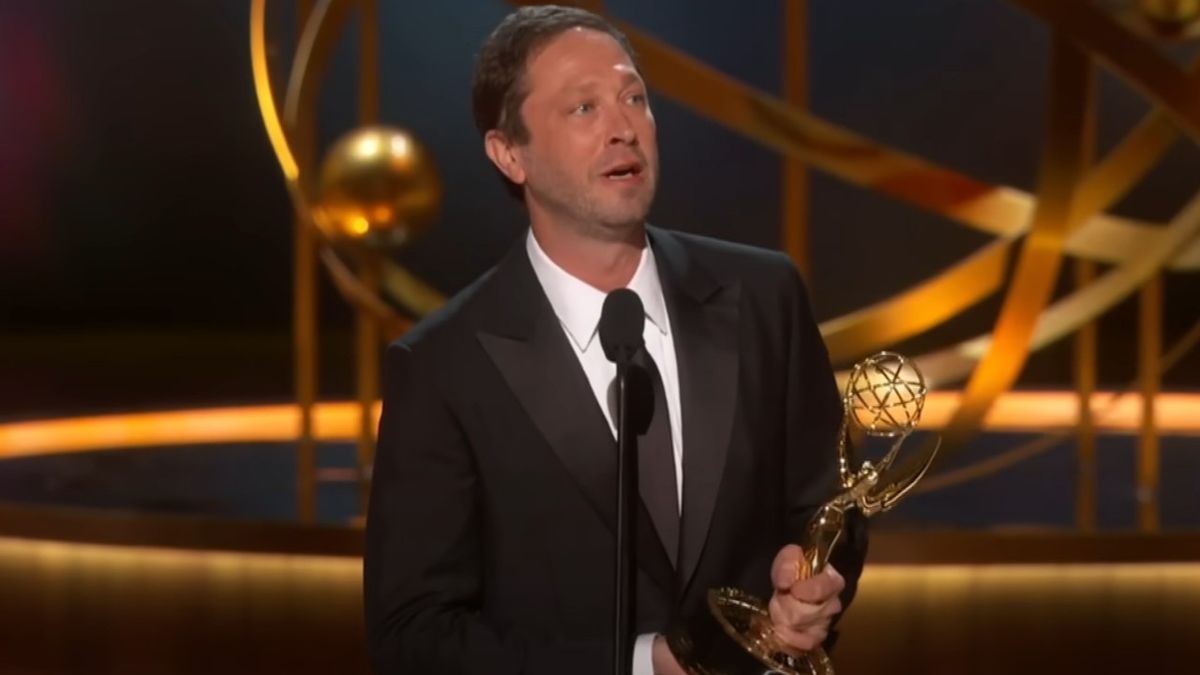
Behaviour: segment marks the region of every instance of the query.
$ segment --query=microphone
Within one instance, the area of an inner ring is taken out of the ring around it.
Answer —
[[[645,433],[654,414],[654,400],[653,385],[645,369],[631,362],[643,347],[644,308],[639,296],[633,290],[619,289],[609,294],[604,303],[598,329],[602,348],[609,360],[618,364],[619,376],[610,385],[608,393],[608,408],[614,420],[618,418],[620,384],[623,376],[627,398],[626,411],[628,422],[634,433],[641,435]]]
[[[636,292],[626,288],[622,288],[609,293],[604,302],[598,326],[598,330],[602,348],[607,358],[614,363],[627,364],[643,346],[644,309],[643,304]]]
[[[615,409],[614,419],[617,429],[617,478],[615,487],[616,543],[614,552],[613,671],[614,675],[629,675],[631,671],[632,579],[634,564],[633,514],[637,498],[637,427],[642,425],[638,413],[631,409],[630,403],[637,405],[637,396],[630,394],[631,374],[641,370],[631,360],[643,348],[644,308],[639,296],[630,289],[619,289],[608,294],[604,303],[598,327],[599,336],[605,356],[616,365],[616,377],[614,381]]]

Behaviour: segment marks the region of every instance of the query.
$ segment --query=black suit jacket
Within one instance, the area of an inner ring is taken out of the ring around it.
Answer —
[[[583,372],[529,263],[523,240],[495,268],[387,350],[384,403],[368,518],[364,572],[367,625],[374,666],[381,673],[610,673],[615,506],[615,442]],[[636,516],[635,632],[662,632],[673,617],[702,610],[707,588],[733,585],[766,597],[770,592],[769,563],[784,544],[800,540],[810,513],[836,490],[836,436],[842,409],[826,352],[796,268],[783,254],[653,228],[649,230],[674,336],[682,404],[684,480],[679,570],[673,569],[643,507]],[[866,532],[856,525],[833,561],[848,581],[847,603],[861,568]]]

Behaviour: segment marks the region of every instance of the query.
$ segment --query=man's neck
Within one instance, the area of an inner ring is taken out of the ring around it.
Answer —
[[[532,223],[533,234],[541,248],[554,263],[573,276],[605,293],[627,286],[636,272],[641,260],[646,239],[644,226],[631,229],[628,236],[619,239],[607,240],[587,236],[570,228],[536,223]]]

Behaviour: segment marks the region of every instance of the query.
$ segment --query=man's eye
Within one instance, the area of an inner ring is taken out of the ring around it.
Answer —
[[[578,114],[583,114],[588,113],[594,110],[594,104],[590,102],[586,102],[576,105],[572,110],[572,112]]]
[[[628,97],[629,102],[637,105],[641,105],[646,103],[647,99],[646,95],[643,93],[638,93],[632,94]]]

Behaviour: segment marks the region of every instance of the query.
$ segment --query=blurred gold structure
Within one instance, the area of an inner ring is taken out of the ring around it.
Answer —
[[[1194,625],[1200,606],[1200,536],[1158,531],[1159,435],[1200,436],[1200,393],[1161,392],[1161,376],[1200,341],[1200,322],[1169,346],[1162,334],[1164,275],[1200,271],[1200,192],[1166,222],[1144,222],[1108,212],[1176,143],[1200,141],[1200,63],[1180,68],[1160,48],[1200,38],[1196,0],[1010,0],[1045,23],[1052,35],[1046,138],[1035,191],[988,183],[842,128],[807,109],[807,0],[783,0],[783,68],[781,95],[753,89],[621,20],[654,91],[780,155],[783,209],[780,246],[807,268],[807,172],[814,169],[992,236],[992,242],[913,286],[820,326],[833,358],[840,365],[931,329],[991,296],[1003,294],[993,331],[915,358],[929,382],[921,423],[946,435],[948,455],[981,430],[1042,435],[977,463],[925,476],[916,491],[944,489],[995,473],[1077,437],[1076,532],[876,532],[856,607],[846,618],[837,657],[846,672],[1179,672],[1200,660]],[[251,0],[251,63],[259,108],[294,207],[295,404],[154,412],[0,423],[0,460],[56,453],[298,439],[298,524],[0,503],[0,669],[16,672],[366,672],[361,605],[361,531],[313,523],[318,480],[357,481],[364,499],[378,414],[379,348],[445,299],[388,255],[435,225],[442,192],[433,160],[410,132],[379,126],[378,0],[272,0],[295,9],[296,25],[268,31],[268,0]],[[321,268],[356,312],[357,397],[349,402],[320,402],[317,395],[317,280]],[[1137,434],[1137,533],[1097,532],[1096,439],[1099,434]],[[319,158],[315,116],[321,84],[338,38],[352,16],[358,18],[358,118],[344,141]],[[1138,378],[1124,391],[1098,391],[1096,319],[1119,303],[1137,296]],[[1095,146],[1097,69],[1108,70],[1151,101],[1152,110],[1104,155]],[[1074,392],[1012,391],[1028,354],[1067,336],[1074,340]],[[317,469],[317,441],[357,441],[357,468],[338,472]],[[1070,291],[1055,299],[1053,284],[1066,264],[1072,273]],[[295,49],[284,55],[269,34],[296,32]],[[573,3],[603,13],[602,1]]]
[[[1139,0],[1138,5],[1144,15],[1154,21],[1162,23],[1172,27],[1184,26],[1200,18],[1200,0]]]
[[[357,129],[344,136],[329,149],[322,165],[312,217],[330,239],[349,239],[383,247],[402,245],[429,228],[437,218],[442,194],[441,184],[429,154],[411,134],[395,128],[372,126]]]
[[[418,316],[440,303],[434,292],[383,255],[388,248],[402,245],[434,225],[443,191],[431,156],[409,132],[378,125],[378,8],[375,0],[298,2],[299,38],[287,80],[282,116],[276,103],[268,57],[266,0],[255,0],[251,6],[251,57],[257,97],[267,131],[287,184],[295,212],[294,309],[295,391],[300,413],[297,466],[297,511],[301,521],[312,522],[316,512],[316,485],[321,476],[341,478],[340,472],[321,472],[317,466],[313,413],[317,404],[317,263],[323,263],[340,294],[356,308],[356,381],[358,409],[357,459],[360,509],[365,511],[374,446],[375,421],[371,412],[379,396],[379,355],[382,338],[396,336],[412,323],[380,296],[384,283]],[[328,59],[351,9],[357,9],[360,20],[358,104],[360,128],[349,133],[332,146],[317,173],[315,105]]]
[[[805,171],[816,169],[994,236],[995,241],[916,285],[872,305],[821,324],[833,360],[844,363],[929,330],[996,293],[1003,293],[1002,305],[991,332],[916,357],[934,390],[966,382],[944,428],[944,457],[955,454],[984,426],[990,411],[1014,384],[1030,353],[1073,333],[1077,334],[1078,425],[1081,439],[1077,519],[1082,526],[1094,519],[1095,498],[1090,441],[1095,362],[1094,320],[1126,298],[1139,292],[1143,303],[1141,371],[1137,388],[1143,398],[1138,486],[1145,529],[1154,529],[1157,479],[1155,404],[1161,371],[1169,366],[1155,327],[1161,320],[1161,291],[1154,291],[1163,272],[1200,270],[1200,192],[1168,223],[1145,222],[1106,213],[1177,141],[1200,137],[1200,69],[1181,69],[1158,50],[1159,33],[1131,28],[1127,9],[1160,22],[1190,23],[1195,18],[1194,1],[1142,0],[1135,5],[1071,0],[1011,0],[1046,23],[1052,32],[1047,128],[1038,184],[1034,194],[984,182],[865,138],[817,117],[805,108],[807,80],[804,50],[807,0],[788,0],[785,5],[783,98],[751,88],[614,17],[638,53],[644,75],[656,92],[782,155],[784,215],[781,245],[803,269],[807,264]],[[302,31],[289,76],[283,117],[277,114],[266,53],[266,0],[253,0],[251,30],[253,67],[263,117],[302,220],[309,214],[303,194],[314,163],[303,136],[311,127],[316,89],[336,36],[351,7],[362,8],[365,50],[375,43],[372,0],[328,0],[301,4]],[[444,297],[391,260],[380,256],[361,277],[333,261],[327,250],[320,255],[345,298],[397,334],[408,325],[395,306],[417,318],[438,306]],[[1096,70],[1100,64],[1147,96],[1156,106],[1107,154],[1095,158]],[[1054,285],[1069,256],[1081,266],[1072,292],[1055,300]],[[359,96],[377,103],[377,73],[365,58]],[[1042,451],[1028,445],[987,466],[1007,466]],[[314,329],[298,311],[297,345]],[[300,405],[312,407],[311,386],[300,386]],[[571,3],[603,14],[603,2],[593,0]],[[1188,350],[1197,340],[1194,330],[1171,351]],[[365,225],[351,217],[347,222],[351,234]]]

